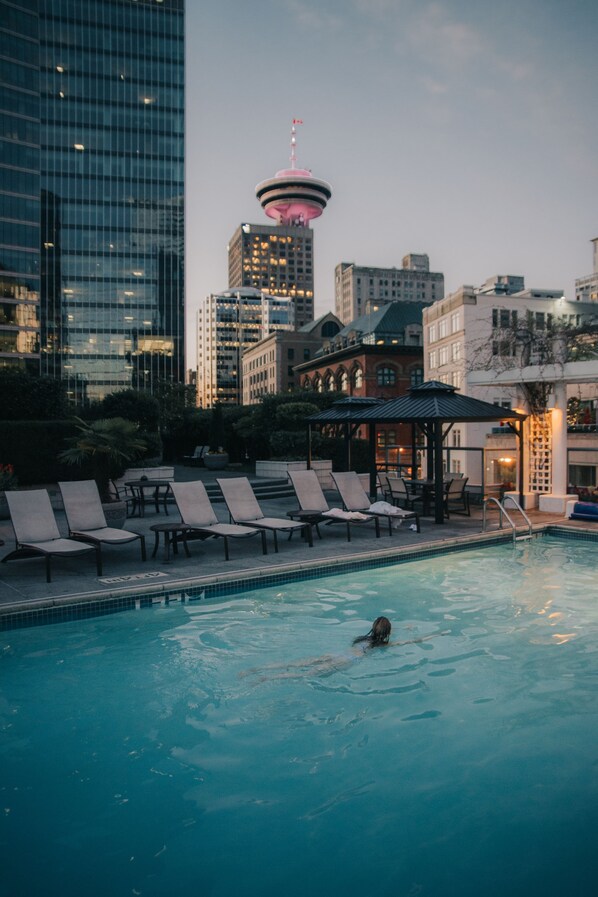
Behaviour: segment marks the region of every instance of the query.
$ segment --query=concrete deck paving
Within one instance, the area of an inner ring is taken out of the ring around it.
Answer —
[[[353,527],[351,543],[347,541],[345,527],[341,525],[321,527],[322,539],[315,534],[313,547],[296,535],[289,541],[284,533],[279,536],[279,553],[275,554],[271,533],[267,537],[269,554],[262,556],[260,538],[230,540],[230,561],[224,561],[223,539],[195,540],[189,542],[190,559],[182,549],[167,562],[161,540],[156,557],[151,556],[155,544],[151,524],[180,521],[176,505],[170,504],[168,516],[148,508],[144,517],[128,518],[124,528],[146,534],[148,558],[145,563],[141,559],[138,541],[119,547],[103,546],[103,576],[97,577],[94,552],[79,558],[54,558],[52,564],[52,583],[46,583],[44,559],[13,561],[0,565],[0,622],[9,625],[11,615],[25,611],[130,595],[158,594],[174,590],[264,577],[276,573],[288,573],[314,565],[331,571],[342,562],[406,556],[415,552],[452,547],[473,541],[495,539],[498,532],[498,511],[491,514],[487,533],[482,534],[482,509],[474,506],[471,517],[454,515],[442,525],[436,525],[432,517],[421,518],[421,533],[413,532],[405,522],[389,536],[386,524],[382,520],[378,540],[372,526]],[[528,515],[536,532],[549,525],[566,526],[598,534],[598,525],[566,520],[560,515],[546,514],[534,511]],[[261,500],[262,509],[265,515],[283,517],[297,503],[291,498]],[[175,480],[201,479],[211,483],[221,474],[199,468],[176,467]],[[0,521],[1,559],[14,548],[14,537],[10,521]],[[220,521],[228,522],[226,504],[217,501],[214,506]],[[64,513],[56,510],[56,517],[62,534],[67,535]],[[326,493],[331,506],[341,507],[336,493]],[[245,471],[227,470],[226,476],[244,475]],[[502,531],[507,538],[512,535],[509,527]],[[527,529],[519,516],[522,533]]]

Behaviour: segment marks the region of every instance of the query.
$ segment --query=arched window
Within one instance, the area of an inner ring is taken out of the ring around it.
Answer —
[[[377,370],[377,382],[378,386],[391,386],[396,384],[396,370],[391,367],[379,367]]]
[[[310,390],[312,386],[310,377],[306,375],[303,381],[303,389],[308,390]]]
[[[340,374],[339,381],[339,388],[341,392],[347,393],[349,389],[349,381],[347,372],[343,369]]]
[[[323,392],[323,383],[321,378],[318,374],[314,378],[313,389],[318,392]]]
[[[325,385],[326,391],[334,392],[336,387],[335,384],[335,379],[333,374],[330,372],[326,376]]]
[[[352,383],[354,389],[361,389],[363,385],[363,373],[361,368],[355,368],[352,374]]]

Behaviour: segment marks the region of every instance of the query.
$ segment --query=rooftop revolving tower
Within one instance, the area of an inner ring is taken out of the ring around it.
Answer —
[[[309,226],[309,221],[321,215],[331,197],[331,186],[325,181],[315,178],[309,170],[296,167],[296,125],[303,123],[295,118],[291,131],[291,167],[277,172],[275,176],[260,183],[256,188],[256,194],[266,214],[281,226]]]

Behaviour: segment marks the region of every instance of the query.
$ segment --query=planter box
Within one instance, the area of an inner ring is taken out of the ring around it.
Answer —
[[[262,461],[258,460],[256,463],[256,468],[255,472],[257,477],[274,478],[288,478],[288,471],[307,470],[307,461],[278,461],[274,460]],[[323,489],[333,489],[333,484],[330,475],[332,468],[332,462],[326,460],[312,461],[311,468],[316,472],[319,482]]]
[[[229,457],[227,453],[213,453],[215,454],[206,453],[203,459],[205,468],[211,470],[219,470],[224,469],[228,466]]]

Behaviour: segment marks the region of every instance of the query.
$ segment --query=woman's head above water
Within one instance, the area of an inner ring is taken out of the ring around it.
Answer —
[[[353,644],[366,641],[372,646],[376,646],[388,644],[391,631],[391,624],[387,617],[381,616],[375,619],[370,630],[366,635],[360,636],[354,639]]]

